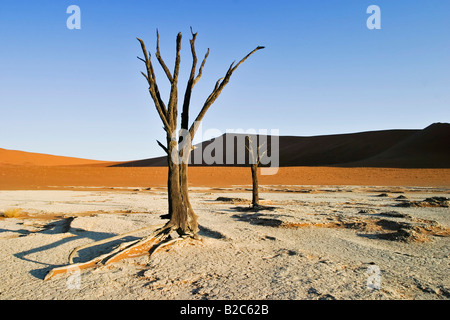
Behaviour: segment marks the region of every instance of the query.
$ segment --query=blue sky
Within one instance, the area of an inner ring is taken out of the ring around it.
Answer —
[[[137,36],[145,41],[148,49],[154,52],[158,27],[162,55],[169,67],[173,67],[176,33],[183,33],[181,73],[179,83],[180,105],[191,63],[189,43],[191,25],[198,34],[196,45],[198,58],[202,58],[208,47],[211,51],[202,78],[195,88],[191,106],[191,118],[195,117],[218,78],[223,76],[231,62],[240,59],[259,44],[266,49],[257,52],[234,73],[229,84],[203,119],[203,132],[213,129],[224,133],[226,129],[278,129],[280,134],[304,136],[399,128],[420,129],[434,122],[450,122],[450,2],[446,0],[394,1],[381,0],[263,1],[137,1],[84,1],[2,0],[0,10],[0,148],[20,150],[103,160],[133,160],[163,155],[155,140],[165,140],[162,125],[148,93],[146,81],[140,74],[145,66],[135,57],[141,54]],[[70,30],[66,27],[67,7],[74,4],[81,8],[81,30]],[[381,30],[370,30],[366,27],[367,7],[374,4],[381,8]],[[168,83],[159,67],[155,65],[160,87],[167,98]]]

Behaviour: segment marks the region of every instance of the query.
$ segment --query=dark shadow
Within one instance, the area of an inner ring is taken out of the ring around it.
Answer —
[[[217,197],[214,201],[225,202],[230,202],[249,201],[249,200],[241,198],[226,197],[220,196],[221,197]]]
[[[404,229],[400,229],[393,232],[381,233],[369,233],[371,234],[365,233],[358,233],[357,235],[364,238],[371,239],[377,239],[391,241],[408,242],[406,243],[414,241],[414,237],[415,235],[413,231],[412,230]]]
[[[250,212],[269,211],[274,211],[278,208],[276,207],[271,206],[257,205],[259,206],[255,206],[243,207],[239,206],[232,208],[239,212]]]
[[[450,199],[445,197],[431,197],[421,201],[413,201],[406,199],[397,200],[397,201],[401,202],[393,205],[395,207],[435,207],[433,208],[441,207],[448,208],[450,205]]]
[[[410,224],[407,223],[394,221],[385,219],[382,219],[378,221],[377,220],[376,225],[380,226],[386,232],[369,233],[371,234],[365,233],[358,233],[358,236],[363,237],[370,239],[377,239],[393,241],[409,242],[414,240],[417,235]]]
[[[410,225],[406,223],[399,222],[386,219],[382,219],[378,221],[375,224],[383,228],[384,230],[397,231],[403,228],[407,228],[411,226]]]
[[[45,275],[52,269],[63,265],[56,265],[31,259],[26,256],[52,249],[72,241],[86,238],[97,241],[112,237],[117,235],[112,233],[87,231],[80,229],[71,229],[70,224],[74,218],[72,217],[52,222],[44,226],[42,231],[32,232],[25,230],[9,230],[1,229],[1,232],[9,231],[13,232],[17,232],[24,236],[34,233],[51,234],[62,234],[68,232],[74,236],[69,236],[52,243],[14,254],[14,256],[20,259],[40,264],[45,266],[44,268],[36,269],[30,271],[30,274],[35,277],[40,279],[44,279]],[[74,258],[74,263],[79,262],[86,261],[98,255],[109,251],[123,242],[138,239],[134,237],[127,237],[125,238],[85,249],[78,252],[78,257]]]
[[[292,217],[294,216],[288,214],[274,213],[269,213],[272,212],[276,212],[276,210],[281,208],[281,206],[273,207],[275,206],[265,206],[261,205],[257,207],[252,207],[251,205],[249,206],[238,206],[227,208],[225,208],[221,209],[222,213],[227,213],[225,212],[234,213],[259,213],[262,215],[271,215],[275,217]]]
[[[215,239],[226,239],[227,237],[221,233],[217,231],[213,230],[203,226],[199,225],[199,232],[198,234],[202,237],[209,237]]]
[[[381,193],[377,195],[373,195],[373,197],[384,197],[389,198],[389,195],[386,193]]]
[[[377,233],[358,233],[357,231],[356,235],[363,238],[372,239],[380,239],[379,235],[381,234]]]
[[[124,242],[128,242],[140,239],[139,237],[128,236],[121,239],[102,244],[84,249],[77,252],[77,257],[74,258],[73,262],[76,263],[85,262],[90,260],[100,255],[106,254],[106,253],[110,252]],[[98,238],[98,234],[94,236],[99,240],[101,240],[115,235],[115,234],[102,237],[103,238]]]
[[[33,276],[38,279],[43,280],[48,272],[55,267],[63,266],[61,265],[56,265],[52,266],[50,265],[48,266],[43,268],[31,270],[30,273]]]
[[[0,229],[0,233],[3,232],[11,232],[18,233],[19,235],[19,237],[24,236],[25,236],[31,233],[31,231],[25,229],[13,230],[4,229]]]
[[[275,213],[269,213],[274,211],[280,207],[260,206],[256,208],[251,206],[245,207],[237,206],[226,209],[222,209],[222,213],[227,214],[225,212],[236,213],[230,216],[236,220],[247,222],[253,225],[276,227],[283,225],[283,221],[278,218],[285,217],[292,218],[292,215]]]
[[[253,225],[262,226],[279,227],[283,222],[282,220],[274,218],[268,217],[269,215],[258,213],[247,213],[243,214],[235,214],[231,216],[233,218],[239,221],[242,221],[247,222]]]
[[[385,212],[381,212],[376,214],[372,214],[371,216],[378,217],[382,217],[397,218],[401,218],[412,219],[412,217],[408,214],[402,213],[395,211],[389,211]]]
[[[159,216],[160,218],[164,220],[165,219],[169,219],[170,221],[171,215],[169,213],[168,214],[164,214]]]

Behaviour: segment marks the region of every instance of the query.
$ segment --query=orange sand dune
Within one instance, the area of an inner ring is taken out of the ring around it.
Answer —
[[[83,159],[70,157],[50,155],[46,154],[27,152],[22,151],[10,150],[0,148],[0,166],[60,166],[83,165],[101,165],[105,166],[110,165],[115,163],[111,162],[101,161],[95,160]]]
[[[163,167],[87,167],[83,166],[65,167],[38,167],[0,166],[0,190],[31,189],[54,189],[58,187],[82,186],[91,187],[157,187],[166,186],[167,176],[167,168]],[[322,167],[284,167],[279,169],[277,175],[265,176],[260,175],[260,185],[353,185],[386,186],[413,186],[450,187],[450,169],[397,169],[375,168],[344,168]],[[236,185],[251,185],[251,173],[249,168],[235,167],[190,167],[189,172],[190,186],[226,187]]]
[[[450,177],[448,140],[450,136],[450,124],[438,123],[421,130],[411,131],[392,130],[343,135],[321,136],[308,138],[296,137],[282,137],[285,144],[280,143],[280,168],[276,175],[260,176],[260,185],[349,185],[450,187]],[[52,189],[56,187],[147,187],[166,186],[167,180],[166,160],[162,157],[125,163],[100,161],[50,155],[3,149],[0,148],[0,189]],[[189,168],[189,185],[215,187],[251,184],[251,173],[249,167],[211,167],[193,166]],[[395,142],[393,146],[385,144],[391,140]],[[158,165],[155,167],[146,167],[149,165]],[[328,163],[333,159],[334,163]]]

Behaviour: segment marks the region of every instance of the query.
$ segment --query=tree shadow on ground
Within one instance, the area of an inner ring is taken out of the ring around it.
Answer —
[[[254,212],[265,211],[269,211],[271,212],[276,210],[277,208],[278,207],[270,206],[259,205],[257,206],[251,206],[247,207],[237,206],[230,209],[233,209],[239,212]]]
[[[199,225],[199,230],[198,234],[202,237],[207,237],[220,240],[228,238],[225,235],[217,231],[211,229],[207,227]]]
[[[259,205],[255,207],[251,206],[240,206],[232,207],[228,209],[222,209],[222,211],[226,211],[236,213],[230,217],[236,220],[250,223],[251,225],[277,227],[281,226],[285,222],[278,218],[283,217],[293,217],[289,215],[277,213],[272,213],[281,207]]]
[[[282,225],[283,221],[277,218],[276,217],[275,219],[276,215],[271,215],[255,212],[257,213],[250,213],[246,212],[246,213],[239,214],[235,214],[230,217],[234,218],[236,220],[250,223],[251,225],[262,226],[278,227]]]
[[[19,237],[27,236],[38,233],[51,235],[60,234],[65,234],[65,237],[54,242],[50,243],[14,254],[14,256],[22,260],[46,266],[43,268],[35,269],[30,271],[30,274],[39,279],[43,279],[49,270],[63,265],[57,265],[43,261],[28,257],[28,256],[50,250],[73,241],[87,238],[96,241],[102,240],[117,235],[112,233],[88,231],[81,229],[74,229],[70,228],[70,224],[74,218],[70,217],[55,221],[52,222],[44,226],[43,229],[35,232],[22,229],[20,230],[14,230],[0,229],[0,232],[16,232],[20,234]],[[135,237],[126,237],[122,239],[84,249],[78,252],[78,257],[74,259],[74,263],[85,261],[87,261],[96,256],[110,251],[113,248],[124,242],[139,239]]]

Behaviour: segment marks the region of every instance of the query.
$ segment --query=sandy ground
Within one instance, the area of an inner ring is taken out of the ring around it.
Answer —
[[[2,269],[0,285],[0,299],[450,299],[449,265],[450,241],[449,234],[450,220],[449,207],[436,207],[422,200],[433,197],[448,197],[449,189],[444,187],[303,186],[265,185],[260,189],[264,204],[271,207],[258,212],[246,211],[251,195],[246,186],[220,188],[192,187],[192,204],[199,216],[201,240],[186,240],[178,242],[150,258],[144,256],[43,281],[50,268],[66,264],[68,255],[75,247],[149,225],[157,225],[163,222],[159,216],[167,212],[167,196],[164,188],[138,189],[133,187],[109,189],[91,188],[86,191],[62,190],[0,190],[0,214],[17,207],[22,210],[16,218],[0,218],[0,265]],[[116,242],[80,251],[74,262],[87,260],[120,244]]]

